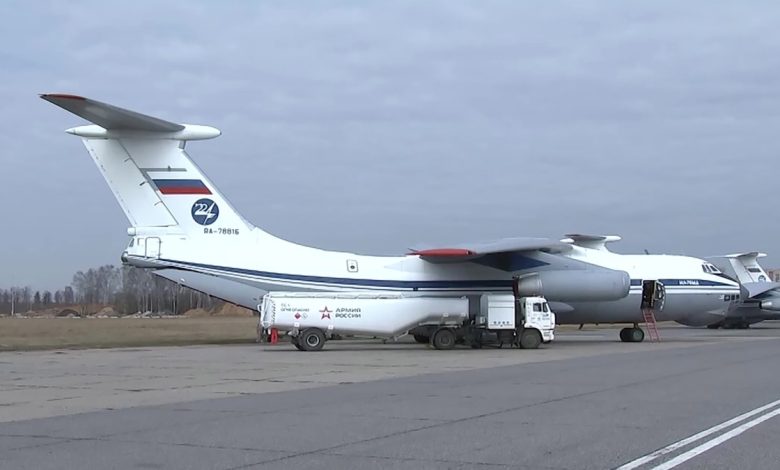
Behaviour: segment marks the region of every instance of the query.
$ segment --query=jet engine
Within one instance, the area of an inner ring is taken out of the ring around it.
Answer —
[[[774,311],[772,312],[780,311],[780,299],[776,298],[772,298],[774,299],[761,301],[759,304],[760,309],[765,310]]]
[[[609,301],[621,299],[628,295],[630,288],[630,277],[627,272],[614,270],[568,270],[564,271],[545,271],[518,278],[518,295],[523,296],[543,296],[549,300],[566,301]]]

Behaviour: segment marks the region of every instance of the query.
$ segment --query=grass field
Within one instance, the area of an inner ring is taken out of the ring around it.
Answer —
[[[70,348],[96,348],[204,344],[248,343],[255,342],[256,336],[257,318],[249,317],[216,317],[160,319],[138,318],[0,318],[0,351]]]

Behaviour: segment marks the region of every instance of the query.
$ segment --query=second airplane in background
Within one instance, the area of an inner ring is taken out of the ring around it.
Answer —
[[[768,320],[780,320],[780,283],[773,281],[768,274],[758,262],[758,258],[767,256],[766,254],[757,252],[747,252],[722,256],[729,264],[723,268],[733,272],[740,284],[740,294],[729,296],[730,305],[725,318],[708,326],[711,328],[747,328],[752,324]]]

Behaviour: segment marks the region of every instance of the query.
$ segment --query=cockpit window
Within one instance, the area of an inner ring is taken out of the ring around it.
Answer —
[[[761,273],[761,270],[759,268],[751,267],[746,269],[752,273]]]
[[[716,274],[720,274],[720,270],[712,264],[710,263],[705,263],[703,264],[702,265],[702,269],[705,273]]]

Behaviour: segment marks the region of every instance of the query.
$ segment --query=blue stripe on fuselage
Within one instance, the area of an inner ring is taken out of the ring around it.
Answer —
[[[413,281],[370,279],[357,279],[269,272],[246,269],[172,260],[161,259],[161,261],[197,268],[282,280],[304,282],[316,284],[332,284],[346,286],[389,288],[417,290],[418,289],[477,289],[481,288],[492,289],[511,289],[512,285],[511,279],[501,280],[443,280],[431,281],[417,280]],[[677,279],[664,279],[660,281],[668,286],[702,287],[736,287],[728,284],[705,280]],[[632,278],[631,285],[641,285],[641,280]],[[692,280],[700,284],[691,284]]]
[[[511,279],[502,280],[426,281],[413,281],[366,279],[337,278],[333,277],[278,273],[212,265],[172,260],[160,259],[162,261],[199,268],[260,277],[271,278],[279,280],[306,282],[318,284],[333,284],[351,286],[413,289],[435,289],[458,288],[464,289],[473,288],[502,288],[511,289],[512,285]]]
[[[699,279],[658,279],[665,287],[674,286],[701,286],[710,287],[714,286],[731,287],[737,287],[736,285],[714,281]],[[631,279],[631,286],[641,286],[643,279]]]

